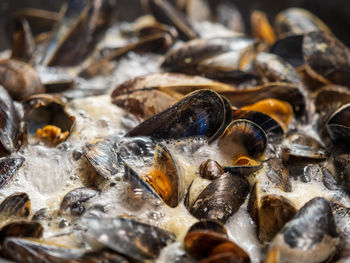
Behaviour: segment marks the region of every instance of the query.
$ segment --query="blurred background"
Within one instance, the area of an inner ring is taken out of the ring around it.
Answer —
[[[249,16],[252,10],[257,9],[266,12],[271,22],[273,22],[276,14],[280,11],[288,7],[296,6],[305,8],[319,17],[329,26],[336,36],[349,46],[350,46],[350,0],[231,0],[239,9],[245,21],[245,26],[248,30],[250,28],[249,21]],[[19,9],[26,8],[39,8],[54,11],[59,11],[61,4],[66,0],[0,0],[0,50],[6,49],[9,46],[7,34],[7,27],[9,19],[12,13]],[[141,8],[140,0],[117,0],[119,6],[115,19],[131,21],[144,12]]]

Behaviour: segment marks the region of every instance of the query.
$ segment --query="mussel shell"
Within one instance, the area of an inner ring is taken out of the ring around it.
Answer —
[[[281,57],[290,64],[295,67],[299,67],[303,65],[305,62],[302,53],[302,45],[304,36],[302,35],[292,35],[283,38],[279,40],[271,47],[270,52],[277,55]]]
[[[341,187],[347,191],[349,192],[350,190],[350,154],[336,151],[333,154],[332,158],[334,162],[335,169],[336,175],[336,179]]]
[[[175,240],[175,236],[171,233],[162,229],[153,226],[129,219],[119,218],[94,218],[90,217],[88,218],[83,218],[83,222],[86,226],[88,230],[87,234],[93,236],[96,240],[96,241],[109,248],[117,252],[137,260],[156,259],[158,256],[162,248]]]
[[[265,133],[263,129],[253,122],[243,119],[239,119],[231,122],[226,128],[218,140],[218,144],[224,148],[233,152],[235,144],[242,144],[246,151],[251,157],[256,158],[260,158],[264,153],[266,149],[267,143],[267,138]]]
[[[76,65],[83,61],[94,49],[99,40],[101,39],[105,31],[108,27],[112,16],[112,12],[115,1],[101,0],[103,1],[91,1],[87,2],[83,1],[69,1],[68,4],[63,5],[62,11],[65,13],[52,36],[45,55],[41,62],[45,65],[56,66],[71,66]]]
[[[195,32],[190,23],[184,15],[176,10],[171,4],[166,1],[160,0],[147,0],[148,7],[152,14],[159,22],[175,27],[179,33],[179,37],[183,40],[187,40],[197,38],[198,34]]]
[[[201,177],[207,179],[212,180],[216,179],[221,176],[224,172],[223,168],[221,167],[219,163],[213,160],[208,159],[208,160],[205,161],[201,163],[199,170],[199,173]]]
[[[64,132],[69,131],[68,137],[71,134],[75,126],[75,117],[67,113],[65,109],[65,105],[60,98],[52,95],[44,94],[38,94],[30,97],[26,99],[25,103],[26,114],[25,119],[27,123],[28,129],[29,142],[31,142],[31,138],[34,137],[38,128],[42,128],[48,125],[53,125],[60,128]]]
[[[326,123],[327,129],[331,139],[335,144],[344,148],[348,147],[350,144],[350,104],[345,104],[347,105],[344,105],[335,112]]]
[[[226,231],[225,227],[216,221],[205,220],[196,223],[189,229],[184,239],[184,244],[185,250],[188,254],[197,259],[205,259],[200,262],[208,260],[208,262],[217,262],[215,261],[209,261],[214,257],[228,253],[230,254],[229,258],[233,260],[234,259],[236,260],[232,262],[250,262],[249,257],[246,252],[235,243],[229,240]]]
[[[311,32],[316,31],[322,31],[330,33],[330,29],[317,17],[310,12],[304,9],[300,8],[289,8],[284,10],[277,15],[275,21],[275,25],[277,33],[281,37],[288,35],[300,35]]]
[[[225,227],[220,223],[216,221],[207,220],[203,220],[194,224],[188,231],[184,239],[184,244],[185,250],[188,254],[197,259],[206,258],[208,255],[211,249],[222,243],[229,241]]]
[[[11,237],[26,237],[41,238],[43,234],[44,229],[42,225],[40,223],[31,221],[17,221],[9,223],[1,228],[0,233],[0,244],[2,244],[6,238]]]
[[[270,251],[278,251],[279,262],[322,262],[328,258],[335,250],[339,242],[339,239],[330,204],[325,198],[316,197],[305,204],[296,214],[291,221],[288,222],[274,239],[270,247]]]
[[[279,158],[272,158],[268,160],[268,167],[266,175],[269,180],[276,186],[280,189],[285,192],[291,192],[292,190],[292,186],[289,179],[288,171],[287,169]]]
[[[256,164],[258,165],[240,165],[228,166],[224,166],[224,171],[227,172],[238,174],[242,175],[247,176],[251,174],[260,170],[263,166],[263,164],[261,163]]]
[[[86,145],[85,148],[84,155],[89,163],[102,178],[107,180],[113,178],[122,168],[122,161],[118,155],[113,147],[111,147],[111,141],[104,141],[93,145]]]
[[[259,101],[266,99],[273,98],[284,101],[288,102],[293,108],[296,117],[301,117],[305,111],[306,106],[306,102],[303,93],[299,87],[293,84],[289,83],[270,83],[247,89],[227,91],[219,92],[219,94],[225,97],[230,101],[233,106],[240,107],[247,105],[253,104]]]
[[[74,262],[81,262],[77,260],[82,256],[83,252],[77,249],[72,249],[52,244],[46,244],[37,240],[33,239],[13,238],[7,238],[3,245],[2,252],[5,257],[9,259],[14,260],[17,262],[26,263],[30,262],[31,263],[65,262],[71,262],[68,260],[72,260]]]
[[[307,71],[310,75],[315,74],[319,77],[324,78],[323,82],[330,82],[341,85],[349,85],[350,81],[350,50],[341,42],[332,35],[321,32],[310,32],[304,36],[302,47],[304,60],[308,66]]]
[[[31,211],[31,203],[29,197],[26,193],[14,193],[2,201],[0,205],[0,214],[1,216],[10,217],[21,217],[25,218],[28,217]]]
[[[256,57],[254,63],[255,68],[259,73],[262,76],[268,80],[268,82],[285,82],[292,83],[296,85],[302,85],[302,80],[293,66],[287,62],[282,58],[274,54],[264,52],[260,52]]]
[[[279,139],[278,141],[274,141],[275,143],[280,142],[284,134],[284,131],[280,124],[274,119],[268,115],[261,112],[253,111],[249,111],[237,109],[233,109],[235,110],[232,110],[232,120],[243,119],[249,120],[253,122],[263,129],[265,132],[268,138],[267,139],[273,138],[275,140]]]
[[[192,93],[176,104],[167,110],[156,115],[140,124],[132,130],[126,135],[127,137],[140,136],[150,136],[156,139],[176,139],[194,136],[206,136],[210,138],[221,131],[226,120],[226,107],[220,95],[210,90],[202,90]]]
[[[249,191],[249,182],[243,177],[239,175],[234,175],[229,173],[225,173],[217,179],[212,181],[199,195],[195,201],[190,209],[192,215],[199,219],[209,219],[216,220],[221,222],[225,222],[229,217],[237,211],[244,201]]]
[[[25,160],[24,157],[18,156],[10,156],[8,157],[0,158],[0,189],[13,177],[17,170],[21,167]]]
[[[29,65],[23,62],[12,59],[7,60],[0,60],[0,83],[9,93],[13,99],[17,100],[21,100],[25,99],[30,96],[35,94],[44,93],[45,90],[41,83],[38,73]],[[3,91],[0,92],[3,93]]]
[[[249,211],[253,219],[257,223],[258,229],[258,237],[261,242],[266,242],[271,241],[274,237],[291,218],[295,215],[296,211],[295,207],[291,203],[290,201],[282,196],[274,195],[275,194],[267,195],[263,195],[263,193],[258,193],[258,189],[255,185],[252,191],[249,202]]]
[[[120,255],[113,251],[104,249],[106,250],[104,250],[96,252],[88,252],[84,254],[81,258],[81,262],[92,263],[129,263],[130,261],[126,258],[125,257]]]
[[[22,19],[13,19],[13,27],[11,49],[11,58],[18,59],[24,61],[30,61],[31,58],[33,54],[35,48],[35,44],[32,32],[30,26],[28,22],[25,18],[20,18]]]
[[[282,147],[282,157],[284,162],[289,162],[293,163],[300,162],[307,163],[321,161],[325,160],[329,155],[325,148],[315,139],[312,137],[302,133],[295,133],[288,136],[288,143]]]
[[[251,262],[249,256],[242,250],[244,253],[241,252],[236,254],[231,252],[225,252],[217,254],[214,255],[200,261],[199,263],[225,263],[229,262],[249,263]],[[228,243],[231,247],[232,250],[237,250],[237,246],[236,245],[232,245],[232,243]]]
[[[201,69],[196,67],[202,62],[203,64],[205,60],[215,59],[215,57],[228,52],[236,54],[234,57],[239,61],[243,51],[250,47],[252,47],[257,43],[254,39],[242,36],[236,36],[232,37],[220,37],[208,39],[196,39],[188,42],[183,45],[179,48],[171,51],[167,54],[161,66],[165,69],[169,71],[191,73],[201,73]],[[202,64],[202,68],[205,67]]]
[[[77,216],[81,215],[84,211],[85,209],[82,203],[83,203],[95,196],[97,193],[97,191],[93,189],[84,187],[80,187],[82,188],[77,188],[67,193],[64,197],[60,205],[60,210],[65,212],[69,209],[68,213],[72,215]]]
[[[0,156],[2,156],[6,153],[11,153],[15,151],[19,147],[20,131],[20,119],[12,100],[10,96],[6,90],[0,86],[0,117],[1,115],[0,124]]]

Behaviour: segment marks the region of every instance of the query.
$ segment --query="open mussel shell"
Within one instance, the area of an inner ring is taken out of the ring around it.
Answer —
[[[190,23],[184,15],[176,10],[168,1],[160,0],[148,0],[144,1],[147,6],[146,7],[159,22],[175,27],[179,33],[179,37],[183,40],[188,40],[193,39],[198,37],[198,34],[195,32]]]
[[[287,102],[292,106],[295,114],[298,118],[302,116],[305,112],[306,108],[306,103],[304,95],[301,89],[297,86],[293,84],[289,83],[268,83],[263,85],[247,89],[227,91],[218,92],[229,100],[233,106],[240,107],[253,104],[259,101],[271,98]]]
[[[0,145],[0,156],[3,156],[13,152],[19,147],[20,133],[21,133],[20,128],[20,118],[17,111],[15,107],[12,99],[9,94],[4,88],[0,86]]]
[[[191,197],[195,200],[189,210],[192,215],[199,219],[210,219],[219,221],[224,223],[232,215],[238,210],[245,200],[250,188],[248,180],[240,175],[236,175],[229,173],[225,173],[218,178],[210,182],[198,196],[197,198]]]
[[[125,175],[127,179],[131,184],[132,188],[138,188],[142,189],[151,194],[160,200],[163,200],[165,204],[171,207],[176,207],[179,203],[181,196],[182,189],[180,171],[176,163],[168,149],[164,146],[160,144],[157,144],[155,149],[154,162],[153,166],[143,175],[137,173],[127,165],[125,165],[126,168]]]
[[[287,35],[302,35],[309,32],[318,31],[323,31],[329,33],[331,32],[329,28],[317,17],[310,12],[304,9],[300,8],[289,8],[284,10],[277,15],[275,21],[275,28],[280,38]]]
[[[21,167],[25,160],[24,157],[18,156],[8,156],[10,157],[6,157],[0,158],[0,190],[8,181],[12,180],[11,179],[19,168]]]
[[[73,130],[75,123],[75,117],[67,113],[65,109],[65,104],[58,98],[54,96],[45,94],[40,94],[27,98],[25,108],[26,106],[26,114],[25,119],[27,123],[27,134],[29,143],[33,143],[38,139],[46,139],[49,144],[56,145],[67,139]]]
[[[127,134],[126,137],[141,136],[150,136],[156,139],[175,139],[196,136],[205,136],[209,138],[214,136],[215,134],[220,133],[224,126],[227,114],[226,112],[227,108],[220,95],[210,90],[201,90],[192,93],[170,108],[141,123]]]
[[[259,126],[253,122],[245,119],[238,119],[231,122],[226,128],[222,134],[218,139],[218,143],[222,150],[230,154],[237,153],[235,149],[236,148],[243,150],[242,154],[248,154],[254,158],[260,158],[264,153],[266,149],[267,141],[266,135],[263,129]]]
[[[280,124],[274,119],[270,116],[266,114],[261,112],[248,110],[235,109],[233,110],[232,111],[232,120],[245,119],[251,121],[256,124],[263,129],[267,136],[267,139],[273,138],[275,140],[279,139],[279,140],[275,142],[281,141],[283,134],[284,136],[284,131]]]
[[[43,234],[44,229],[42,225],[40,223],[31,221],[15,221],[7,224],[0,229],[0,244],[2,244],[6,238],[13,237],[24,237],[41,238]]]
[[[298,162],[307,162],[305,163],[313,162],[322,161],[326,159],[329,155],[325,148],[314,138],[303,133],[297,133],[292,134],[286,138],[287,142],[283,145],[282,150],[282,157],[284,162],[289,162],[293,163]]]
[[[129,219],[121,218],[95,218],[89,217],[87,218],[83,218],[83,222],[87,228],[86,237],[90,236],[102,245],[107,247],[110,249],[128,257],[138,260],[156,259],[158,256],[162,248],[175,241],[175,236],[169,232],[160,228]]]
[[[263,193],[259,192],[258,188],[255,184],[252,191],[249,202],[248,209],[252,218],[256,223],[258,227],[258,237],[261,242],[267,242],[271,241],[274,237],[282,228],[295,214],[296,210],[292,203],[284,197],[272,194],[266,195]]]
[[[0,215],[2,216],[9,217],[24,218],[28,217],[31,211],[31,203],[29,197],[26,193],[14,193],[3,200],[0,205]]]
[[[350,104],[345,104],[347,105],[344,105],[335,112],[330,118],[326,124],[328,132],[333,143],[342,147],[348,147],[350,144]]]
[[[72,262],[82,262],[77,260],[82,256],[83,252],[77,249],[65,247],[61,245],[56,245],[52,243],[47,243],[35,239],[27,238],[18,238],[12,237],[6,239],[4,243],[2,248],[2,252],[3,256],[9,259],[14,261],[23,263],[32,262],[42,263],[51,262]]]
[[[87,201],[93,197],[97,194],[97,191],[91,188],[83,187],[79,188],[77,188],[67,193],[64,197],[60,205],[60,211],[70,214],[74,216],[80,216],[85,210],[83,203]]]
[[[35,94],[44,93],[45,89],[41,83],[38,73],[29,65],[23,62],[17,60],[11,59],[6,60],[0,60],[0,83],[9,93],[14,100],[23,100],[30,96]]]
[[[216,261],[213,259],[224,257],[229,258],[235,262],[250,262],[249,257],[245,251],[236,244],[229,240],[225,227],[222,224],[215,221],[208,220],[204,220],[194,224],[188,231],[184,239],[184,243],[185,251],[191,256],[197,259],[203,259],[199,262],[227,262],[225,261]]]
[[[323,262],[334,253],[339,242],[339,238],[333,216],[330,204],[325,198],[316,197],[305,204],[287,224],[283,228],[275,237],[270,246],[267,257],[264,262],[270,263],[271,262]]]
[[[112,15],[112,11],[115,4],[114,0],[110,1],[106,0],[100,1],[93,1],[69,1],[62,6],[61,13],[63,14],[58,25],[53,33],[42,61],[43,65],[56,66],[73,66],[78,64],[84,60],[94,49],[99,40],[101,39],[109,25]]]

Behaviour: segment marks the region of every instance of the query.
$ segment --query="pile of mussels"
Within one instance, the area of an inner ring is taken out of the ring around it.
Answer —
[[[130,23],[123,22],[111,23],[119,4],[113,0],[69,0],[64,3],[59,13],[33,9],[21,9],[14,13],[10,22],[11,50],[2,53],[0,64],[0,257],[2,262],[228,262],[348,262],[350,258],[350,93],[350,51],[319,18],[301,8],[290,8],[278,13],[272,27],[263,11],[254,11],[251,15],[251,36],[245,35],[242,17],[231,1],[210,1],[200,0],[182,1],[150,0],[142,2],[147,14]],[[118,77],[122,67],[129,67],[130,79]],[[147,68],[150,63],[155,66],[143,72],[148,74],[139,76],[137,67]],[[142,60],[138,66],[134,65],[136,59]]]

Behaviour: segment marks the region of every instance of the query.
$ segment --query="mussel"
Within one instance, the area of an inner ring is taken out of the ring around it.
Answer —
[[[194,136],[205,136],[209,138],[219,134],[227,121],[226,118],[228,114],[226,112],[227,108],[221,96],[210,90],[202,90],[192,93],[170,108],[162,112],[143,122],[125,135],[129,137],[136,136],[150,136],[156,139],[175,139]]]
[[[19,142],[21,134],[20,127],[20,119],[19,115],[9,94],[5,89],[0,86],[0,114],[1,118],[0,125],[0,156],[6,155],[15,151],[19,148]]]
[[[339,242],[339,236],[337,232],[330,204],[326,199],[318,197],[306,203],[275,237],[270,246],[268,254],[264,262],[323,262],[334,253]]]
[[[350,111],[350,104],[346,104],[341,107],[335,112],[333,114],[327,122],[326,125],[327,125],[327,129],[331,139],[335,144],[340,145],[345,148],[349,146],[350,142],[350,129],[349,125],[350,117],[349,113]]]
[[[11,179],[19,168],[21,167],[25,160],[24,157],[18,156],[8,156],[10,157],[6,157],[0,158],[0,190],[8,181],[12,180]]]
[[[80,187],[82,188],[77,188],[67,193],[64,197],[60,205],[60,211],[65,212],[74,216],[78,216],[82,214],[85,210],[83,203],[87,201],[93,197],[97,194],[97,191],[93,189],[84,187]]]
[[[18,100],[23,100],[30,96],[35,94],[44,93],[45,89],[41,83],[39,76],[35,69],[29,65],[23,62],[13,59],[6,60],[0,60],[0,83],[9,93],[13,99]]]
[[[56,145],[66,140],[73,130],[75,122],[75,117],[66,112],[64,103],[58,98],[54,96],[45,94],[41,94],[27,98],[25,107],[27,108],[25,119],[28,127],[27,134],[29,143],[33,143],[41,139],[50,145]]]
[[[28,217],[31,211],[31,203],[29,197],[26,193],[14,193],[1,202],[0,207],[0,212],[1,216],[10,217],[20,218],[24,218]]]
[[[247,179],[240,175],[228,173],[225,173],[216,179],[203,184],[198,184],[195,180],[191,185],[188,194],[189,195],[188,200],[189,200],[188,209],[192,215],[199,219],[210,219],[219,221],[224,223],[232,215],[238,210],[245,200],[250,188]]]
[[[7,238],[12,237],[24,237],[37,238],[41,238],[43,234],[44,229],[42,225],[38,222],[28,221],[15,221],[7,224],[0,229],[0,244],[4,244],[3,243]]]
[[[186,252],[193,257],[197,259],[203,259],[199,262],[250,262],[250,259],[247,253],[240,247],[235,243],[228,238],[227,232],[224,226],[219,223],[215,221],[208,220],[204,220],[194,224],[188,231],[184,239],[184,244]],[[226,261],[221,258],[229,258],[230,260]]]
[[[96,218],[88,217],[83,219],[83,222],[86,226],[88,230],[85,234],[87,238],[90,236],[95,239],[98,243],[115,251],[131,258],[138,260],[157,259],[161,249],[175,240],[174,234],[160,228],[129,219],[121,218]]]

